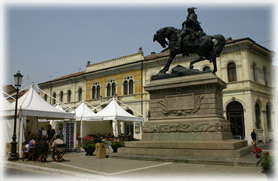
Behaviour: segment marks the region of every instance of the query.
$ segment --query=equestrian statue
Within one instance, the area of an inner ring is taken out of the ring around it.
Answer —
[[[165,74],[169,69],[171,63],[177,54],[181,54],[184,56],[189,56],[189,53],[195,53],[199,55],[199,58],[190,62],[190,69],[194,68],[193,64],[200,61],[207,60],[213,63],[214,68],[213,73],[217,71],[216,59],[222,51],[225,45],[225,40],[224,36],[220,34],[212,35],[206,35],[201,27],[194,10],[195,8],[187,8],[188,15],[186,20],[182,24],[182,29],[177,29],[173,27],[165,27],[158,30],[154,36],[153,41],[157,41],[162,47],[167,49],[162,50],[164,51],[168,49],[170,50],[170,56],[165,66],[160,72]]]

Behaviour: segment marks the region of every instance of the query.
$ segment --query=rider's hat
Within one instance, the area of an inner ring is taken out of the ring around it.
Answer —
[[[188,13],[190,13],[194,12],[194,9],[198,9],[194,7],[189,8],[187,9]]]

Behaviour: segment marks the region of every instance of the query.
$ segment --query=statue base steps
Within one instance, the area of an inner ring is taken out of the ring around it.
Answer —
[[[114,153],[110,155],[110,157],[120,159],[140,160],[149,161],[171,162],[178,163],[200,164],[215,165],[234,166],[255,167],[259,164],[260,160],[255,158],[253,153],[250,153],[240,158],[227,158],[213,157],[209,157],[203,158],[205,157],[181,156],[177,155],[173,156],[157,155],[143,155],[116,153]]]
[[[247,140],[221,140],[215,141],[217,140],[196,141],[198,140],[190,141],[160,141],[156,140],[154,141],[142,141],[126,142],[125,147],[117,149],[119,154],[134,155],[141,155],[164,156],[185,156],[191,158],[197,157],[202,158],[239,158],[249,153],[253,150],[253,146],[247,146]]]

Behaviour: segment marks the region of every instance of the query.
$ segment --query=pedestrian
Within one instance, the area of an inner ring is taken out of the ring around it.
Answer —
[[[52,127],[51,125],[48,125],[47,135],[47,139],[49,146],[50,149],[52,145],[52,143],[54,140],[56,132]]]
[[[42,126],[39,130],[40,137],[44,136],[43,135],[43,132],[44,128]]]
[[[255,131],[255,129],[253,129],[253,131],[251,133],[251,137],[253,141],[252,143],[254,146],[255,148],[256,146],[256,139],[257,135]]]

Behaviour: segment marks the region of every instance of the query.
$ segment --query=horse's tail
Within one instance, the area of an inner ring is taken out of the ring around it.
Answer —
[[[224,36],[220,34],[216,34],[216,35],[211,36],[213,40],[214,38],[216,41],[213,49],[212,56],[212,57],[216,58],[214,57],[219,57],[224,47],[226,42]]]

